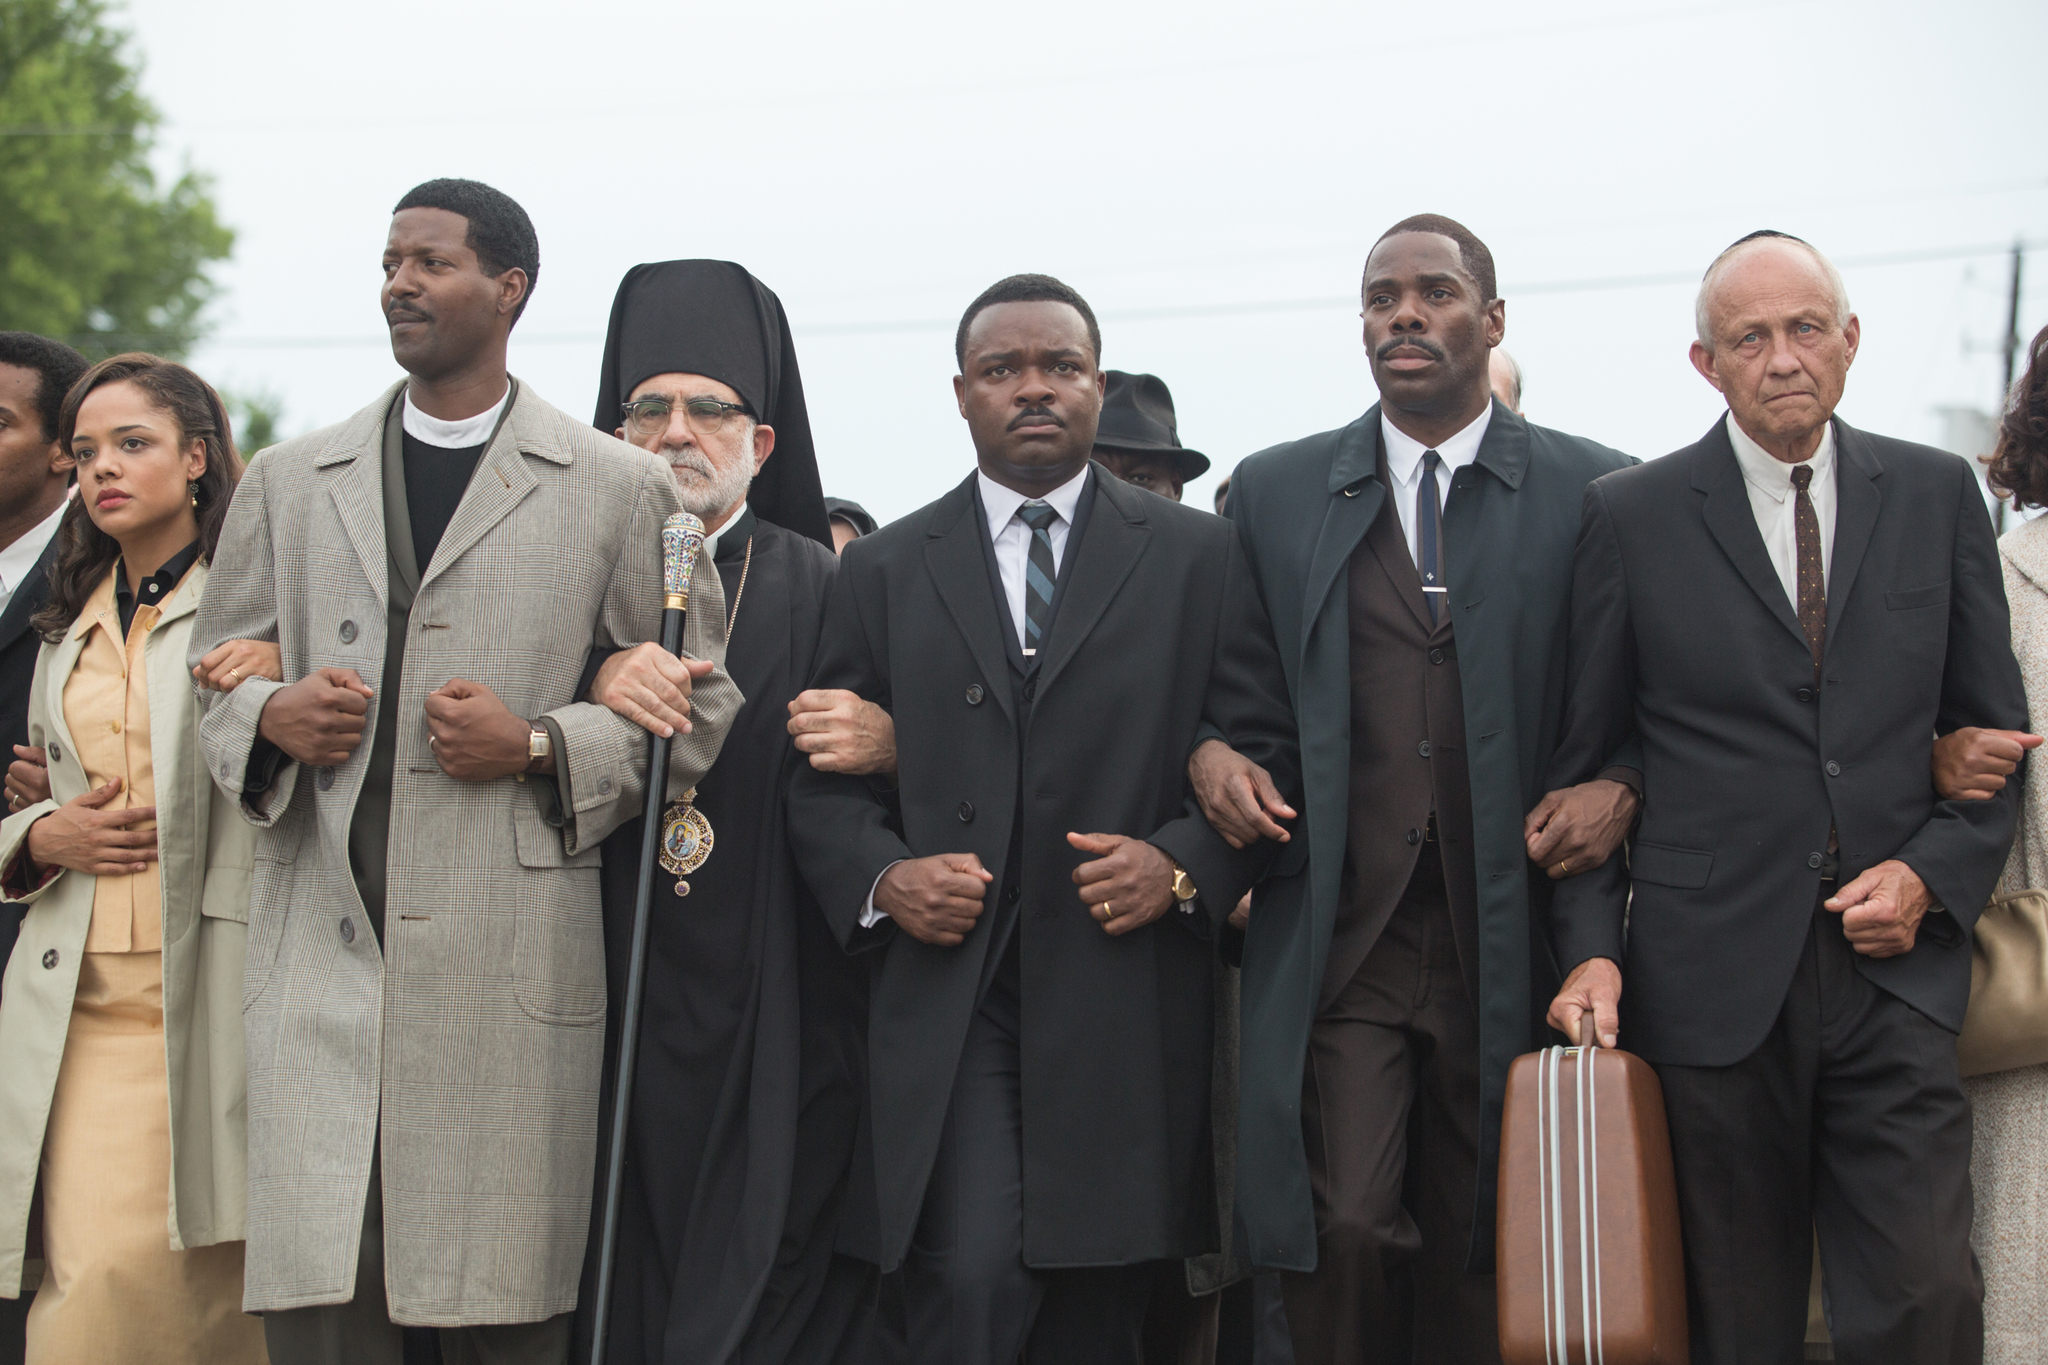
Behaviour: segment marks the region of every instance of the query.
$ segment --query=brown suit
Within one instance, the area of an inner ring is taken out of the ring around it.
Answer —
[[[1347,838],[1338,913],[1309,1043],[1302,1110],[1320,1247],[1316,1271],[1285,1277],[1289,1318],[1298,1361],[1484,1360],[1495,1353],[1492,1278],[1464,1274],[1478,1154],[1479,1100],[1477,896],[1461,679],[1450,615],[1434,624],[1391,496],[1348,561],[1351,751]],[[1393,488],[1382,453],[1378,478]]]

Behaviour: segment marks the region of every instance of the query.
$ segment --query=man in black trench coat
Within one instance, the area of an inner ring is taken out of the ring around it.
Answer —
[[[922,1365],[1137,1362],[1140,1324],[1158,1264],[1218,1246],[1208,1147],[1212,946],[1216,929],[1272,855],[1270,843],[1233,850],[1191,802],[1185,763],[1205,723],[1289,785],[1296,760],[1276,663],[1228,523],[1124,485],[1088,460],[1102,397],[1098,330],[1084,300],[1057,280],[1019,275],[986,290],[962,319],[956,388],[980,470],[936,502],[848,546],[830,592],[814,687],[848,689],[894,713],[901,825],[866,780],[798,768],[788,797],[792,845],[819,905],[848,950],[883,952],[870,1014],[870,1113],[880,1226],[864,1253],[903,1275],[911,1359]]]

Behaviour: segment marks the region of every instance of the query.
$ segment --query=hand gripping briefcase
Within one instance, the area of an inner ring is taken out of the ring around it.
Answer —
[[[1505,1096],[1499,1179],[1497,1289],[1501,1353],[1505,1365],[1685,1365],[1688,1360],[1684,1272],[1672,1159],[1660,1084],[1650,1065],[1628,1053],[1590,1046],[1549,1048],[1517,1058],[1510,1071]],[[1581,1038],[1595,1037],[1590,1012],[1581,1020]]]

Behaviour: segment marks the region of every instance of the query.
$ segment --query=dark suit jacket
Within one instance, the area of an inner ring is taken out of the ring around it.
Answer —
[[[1293,1270],[1313,1269],[1318,1252],[1299,1104],[1306,1050],[1337,916],[1348,819],[1351,698],[1347,564],[1381,508],[1387,491],[1376,475],[1381,411],[1377,404],[1353,424],[1262,452],[1240,464],[1231,481],[1232,514],[1280,647],[1301,739],[1303,816],[1256,900],[1244,951],[1238,1201],[1254,1263]],[[1532,914],[1547,902],[1551,882],[1526,859],[1522,819],[1540,797],[1562,715],[1571,549],[1586,484],[1630,459],[1595,443],[1533,425],[1496,403],[1477,461],[1455,475],[1443,518],[1446,573],[1461,678],[1477,879],[1483,1140],[1472,1258],[1490,1265],[1499,1116],[1508,1065],[1537,1042],[1541,1008],[1531,979],[1553,980],[1552,966],[1532,944]]]
[[[1229,523],[1121,483],[1097,465],[1064,555],[1055,616],[1035,672],[1027,677],[984,554],[988,536],[972,477],[933,504],[849,545],[829,593],[814,687],[848,688],[894,712],[901,832],[869,782],[798,766],[787,801],[791,836],[801,869],[842,943],[856,949],[881,939],[870,1017],[871,1125],[880,1223],[878,1246],[851,1248],[891,1269],[900,1262],[918,1216],[994,931],[1014,923],[1020,950],[1025,1260],[1036,1267],[1124,1264],[1215,1249],[1208,1146],[1212,932],[1271,858],[1271,844],[1232,851],[1193,805],[1184,766],[1204,722],[1291,781],[1291,728],[1282,696],[1259,686],[1278,671]],[[1106,935],[1078,897],[1070,873],[1085,857],[1066,843],[1068,831],[1118,833],[1150,840],[1187,868],[1202,895],[1195,917],[1180,912],[1119,938]],[[960,947],[932,947],[884,925],[862,932],[857,916],[879,874],[894,860],[970,851],[995,875],[977,925]]]
[[[1951,1030],[1961,1026],[1970,986],[1970,929],[1999,876],[2015,828],[2016,784],[1989,802],[1938,802],[1928,779],[1932,737],[1965,725],[2025,728],[2027,713],[1990,521],[1969,465],[1952,454],[1856,431],[1837,418],[1837,511],[1820,682],[1794,610],[1766,552],[1725,425],[1718,420],[1700,442],[1663,459],[1598,480],[1586,494],[1574,587],[1568,734],[1558,750],[1553,786],[1580,780],[1632,721],[1643,745],[1645,800],[1632,859],[1633,901],[1620,863],[1559,885],[1553,934],[1564,967],[1601,955],[1623,964],[1622,1045],[1654,1062],[1730,1066],[1759,1046],[1781,1007],[1813,916],[1831,826],[1838,835],[1841,882],[1886,859],[1904,859],[1948,912],[1926,918],[1913,951],[1890,959],[1857,958],[1865,976]]]
[[[0,773],[15,760],[14,746],[28,744],[27,714],[35,664],[43,641],[29,626],[30,617],[49,601],[50,587],[47,575],[54,562],[58,537],[53,534],[34,568],[10,598],[5,612],[0,614]],[[13,948],[25,907],[0,905],[0,965],[4,965]]]

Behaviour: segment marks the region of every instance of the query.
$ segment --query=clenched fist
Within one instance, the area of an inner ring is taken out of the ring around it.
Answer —
[[[904,860],[885,870],[873,894],[874,904],[916,940],[937,946],[959,946],[982,913],[984,892],[993,878],[973,853],[959,853]]]
[[[352,668],[323,667],[270,695],[259,717],[259,734],[296,761],[313,767],[331,767],[344,763],[363,738],[368,701],[373,693]]]

